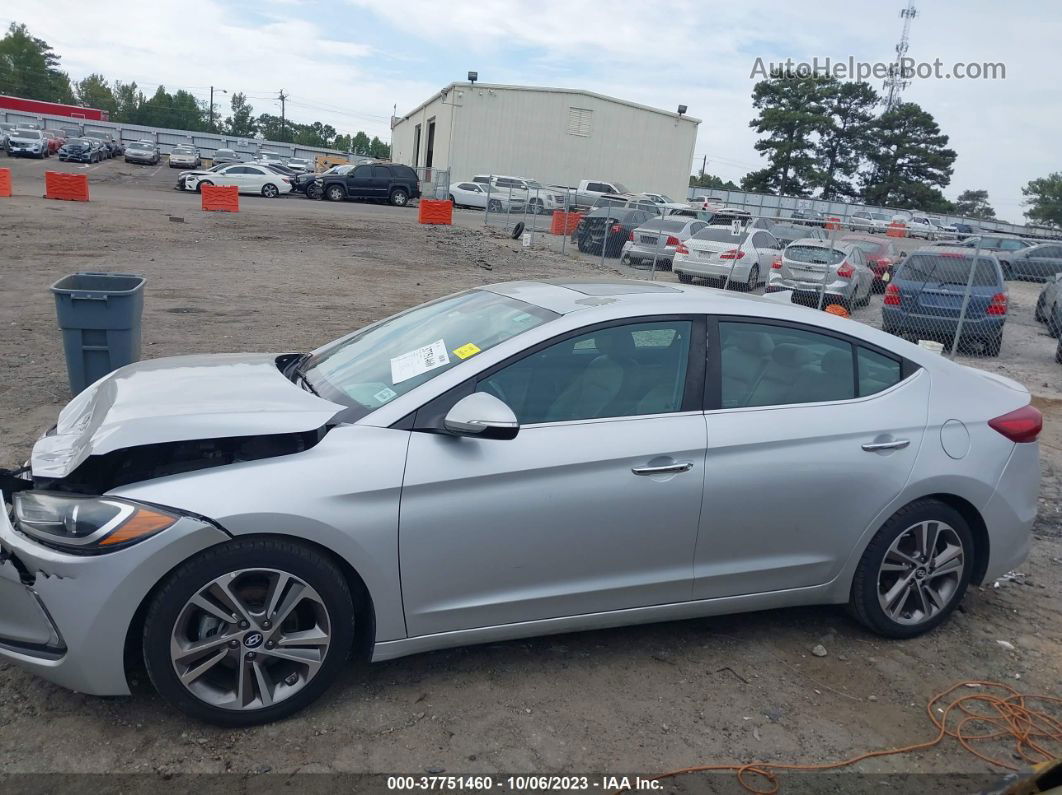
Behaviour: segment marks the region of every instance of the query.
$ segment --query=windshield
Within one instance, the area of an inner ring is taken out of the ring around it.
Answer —
[[[939,255],[925,254],[914,254],[905,260],[896,278],[927,283],[966,285],[970,277],[970,270],[973,261],[972,257],[950,254]],[[986,258],[979,258],[972,284],[976,286],[995,286],[1000,284],[993,261]]]
[[[844,250],[819,246],[803,245],[790,245],[785,249],[784,257],[793,262],[824,265],[837,265],[845,259],[846,254]]]
[[[190,148],[186,147],[176,147],[172,150],[174,154],[194,154],[194,150]]]
[[[694,239],[718,242],[731,243],[735,245],[742,243],[747,236],[747,232],[743,231],[736,235],[732,234],[729,227],[708,227],[700,231],[694,235]]]
[[[358,416],[363,416],[479,353],[559,316],[555,313],[515,299],[482,290],[472,290],[414,308],[327,346],[307,360],[302,371],[309,385],[324,397],[359,409]]]
[[[614,187],[618,193],[630,193],[624,184],[618,183],[612,183]]]
[[[878,242],[863,240],[850,240],[846,241],[863,252],[869,254],[876,254],[882,246]]]

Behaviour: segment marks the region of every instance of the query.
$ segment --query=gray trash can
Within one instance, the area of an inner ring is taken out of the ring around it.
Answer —
[[[138,275],[117,273],[78,272],[64,277],[51,286],[55,299],[58,325],[62,332],[70,387],[74,396],[100,378],[118,368],[138,360],[140,353],[144,278]]]

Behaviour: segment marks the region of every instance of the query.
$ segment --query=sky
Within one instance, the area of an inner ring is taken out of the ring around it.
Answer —
[[[777,0],[727,4],[697,1],[481,0],[182,0],[135,4],[113,0],[50,0],[0,8],[0,26],[19,21],[54,47],[73,80],[98,71],[111,80],[136,81],[148,95],[161,83],[171,92],[183,88],[205,101],[210,89],[247,93],[256,112],[279,113],[278,90],[288,93],[287,114],[298,122],[328,122],[342,132],[363,131],[389,141],[389,119],[395,105],[401,116],[450,82],[478,70],[480,82],[581,88],[670,110],[684,103],[690,115],[701,119],[693,171],[707,158],[707,172],[735,181],[765,163],[754,149],[751,96],[755,63],[820,60],[890,62],[901,33],[903,0],[825,0],[805,5]],[[987,189],[999,218],[1021,223],[1023,184],[1058,169],[1062,87],[1053,58],[1062,34],[1062,4],[1030,0],[921,0],[911,28],[909,57],[927,63],[939,58],[946,73],[957,63],[1004,63],[1006,79],[916,79],[903,96],[931,112],[959,155],[945,195],[953,199],[964,189]],[[228,111],[228,94],[214,94],[222,116]]]

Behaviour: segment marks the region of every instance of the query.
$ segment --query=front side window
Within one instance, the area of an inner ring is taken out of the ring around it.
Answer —
[[[369,179],[372,175],[372,167],[367,165],[362,165],[355,168],[352,173],[352,177],[356,179]]]
[[[786,326],[737,322],[720,322],[719,327],[720,338],[721,408],[730,408],[781,405],[852,399],[855,395],[855,378],[852,345],[835,337]]]
[[[567,339],[525,357],[479,382],[476,390],[492,394],[511,406],[522,425],[668,413],[681,410],[685,389],[692,325],[687,319],[606,327]]]
[[[481,352],[557,317],[555,313],[515,299],[482,290],[472,290],[411,309],[318,350],[303,364],[301,371],[311,386],[322,396],[356,409],[357,419]]]

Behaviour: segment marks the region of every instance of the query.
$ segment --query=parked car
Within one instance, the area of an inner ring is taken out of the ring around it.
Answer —
[[[186,145],[178,145],[172,149],[168,157],[168,164],[170,168],[176,168],[197,169],[201,167],[202,161],[200,153],[198,149],[192,146]]]
[[[473,176],[471,182],[481,185],[483,190],[491,199],[498,198],[503,199],[503,208],[510,197],[515,204],[526,205],[530,212],[538,214],[564,208],[567,200],[566,189],[555,187],[546,187],[537,181],[529,178],[501,175],[481,175]]]
[[[243,162],[241,158],[234,150],[225,148],[215,150],[212,159],[213,166],[224,165]]]
[[[1036,321],[1045,323],[1049,334],[1053,337],[1059,337],[1062,333],[1062,273],[1056,273],[1052,278],[1048,280],[1039,295],[1035,307],[1034,316]]]
[[[67,137],[63,131],[55,129],[45,129],[43,131],[44,135],[50,139],[50,154],[56,154],[66,141]]]
[[[344,174],[322,174],[317,176],[314,183],[319,189],[322,197],[331,201],[340,201],[351,199],[387,202],[395,206],[405,206],[412,199],[420,197],[419,180],[415,171],[409,166],[391,163],[376,163],[372,164],[361,164]]]
[[[659,270],[671,270],[675,251],[679,245],[707,226],[706,222],[696,219],[668,215],[653,218],[631,231],[621,250],[621,259],[624,264],[634,265],[653,266]]]
[[[1032,245],[1005,254],[999,253],[1005,278],[1038,281],[1052,280],[1062,269],[1062,241]]]
[[[634,197],[639,200],[648,200],[657,206],[663,214],[668,214],[674,210],[684,210],[689,209],[689,205],[683,202],[679,202],[666,195],[661,193],[643,192]]]
[[[154,143],[142,141],[138,141],[129,144],[125,149],[124,158],[126,163],[135,163],[157,165],[161,159],[160,153]]]
[[[208,169],[198,169],[179,172],[175,188],[179,190],[195,190],[194,186],[199,178],[205,177],[219,172],[227,166],[232,164],[215,165]]]
[[[769,230],[779,243],[783,247],[797,240],[807,238],[821,240],[828,240],[828,235],[822,228],[813,226],[797,226],[791,223],[774,223]]]
[[[699,196],[688,200],[688,205],[695,210],[713,212],[718,211],[721,205],[711,198],[704,196]]]
[[[999,262],[993,254],[982,254],[975,259],[975,253],[963,247],[926,247],[911,253],[895,271],[885,290],[882,317],[882,330],[899,335],[911,335],[948,344],[952,343],[961,315],[963,319],[961,347],[989,356],[999,356],[1008,309],[1008,293]],[[965,300],[968,283],[970,287],[969,301]]]
[[[962,223],[955,223],[953,225],[957,241],[964,241],[971,236],[980,234],[980,229],[973,225]]]
[[[752,217],[750,212],[742,208],[732,207],[722,207],[713,212],[713,216],[709,223],[714,226],[730,226],[734,221],[738,221],[744,225],[746,225],[752,222]],[[765,224],[770,223],[765,219],[757,219]]]
[[[824,213],[812,210],[795,209],[786,211],[784,209],[782,212],[785,219],[795,224],[799,224],[811,227],[824,227],[826,223],[826,217]]]
[[[509,212],[523,213],[526,205],[525,196],[522,192],[514,195],[510,198],[508,191],[493,191],[488,194],[488,186],[477,182],[460,182],[449,185],[448,199],[453,202],[455,207],[466,207],[486,209],[496,213]]]
[[[70,138],[60,149],[58,155],[60,161],[91,163],[101,162],[105,155],[100,141],[90,138]]]
[[[268,198],[274,198],[292,191],[292,179],[264,166],[251,163],[242,163],[218,167],[205,175],[191,171],[186,178],[186,189],[200,191],[204,185],[229,186],[236,185],[239,193],[258,194]]]
[[[303,173],[297,174],[293,180],[293,190],[304,194],[309,198],[316,199],[320,199],[320,186],[315,181],[318,176],[331,175],[344,175],[353,169],[356,165],[347,163],[349,164],[336,165],[329,168],[320,175],[313,173]]]
[[[624,245],[632,231],[653,217],[655,213],[642,209],[629,209],[625,207],[601,207],[587,212],[580,220],[571,237],[580,252],[592,254],[603,254],[608,257],[617,257],[621,256]]]
[[[3,661],[86,695],[130,695],[125,662],[138,658],[161,697],[194,718],[234,728],[280,719],[308,706],[348,670],[350,656],[379,661],[464,644],[801,605],[846,603],[857,620],[882,637],[912,638],[940,626],[973,587],[1020,567],[1029,552],[1040,477],[1038,438],[1043,421],[1024,386],[1002,376],[968,368],[862,324],[767,300],[660,283],[568,281],[491,284],[410,309],[305,354],[217,354],[147,360],[121,368],[79,394],[33,447],[26,476],[6,476],[0,522]]]
[[[959,245],[969,248],[977,249],[997,255],[1001,264],[1007,267],[1014,253],[1032,245],[1029,241],[1017,237],[998,235],[982,234],[965,238]]]
[[[870,211],[855,211],[849,216],[848,223],[849,228],[854,231],[859,231],[870,232],[874,224],[874,220],[871,215]]]
[[[841,242],[849,243],[859,248],[863,253],[868,266],[874,275],[873,284],[875,291],[883,291],[892,274],[893,268],[906,256],[904,252],[899,251],[890,238],[878,238],[870,236],[854,235],[847,235],[842,238]]]
[[[817,306],[820,299],[823,307],[836,303],[849,310],[867,305],[871,298],[874,277],[860,248],[852,243],[833,243],[812,238],[806,238],[789,244],[772,263],[766,292],[792,291],[794,303],[807,303]]]
[[[0,123],[0,147],[5,153],[10,154],[9,137],[12,131],[18,128],[14,123],[5,123]]]
[[[732,228],[710,224],[677,247],[672,268],[680,282],[688,284],[695,278],[707,280],[709,284],[724,284],[731,289],[742,288],[750,291],[767,280],[773,262],[781,251],[781,246],[771,233],[763,229],[747,227],[734,234]]]
[[[296,173],[303,173],[312,172],[314,169],[314,162],[305,158],[289,158],[285,163],[286,166]]]
[[[96,131],[86,131],[81,137],[93,138],[100,141],[102,147],[106,158],[114,157],[118,152],[118,145],[114,138],[112,138],[110,134]]]
[[[623,195],[632,195],[624,185],[620,182],[589,179],[580,180],[579,186],[570,193],[570,203],[576,207],[592,208],[602,196]]]
[[[11,156],[25,156],[43,159],[49,156],[49,143],[40,130],[32,130],[17,128],[8,132],[8,151]]]
[[[936,234],[935,227],[927,216],[919,215],[912,215],[903,222],[906,228],[906,233],[908,237],[915,238],[921,237],[928,241],[933,240]]]

